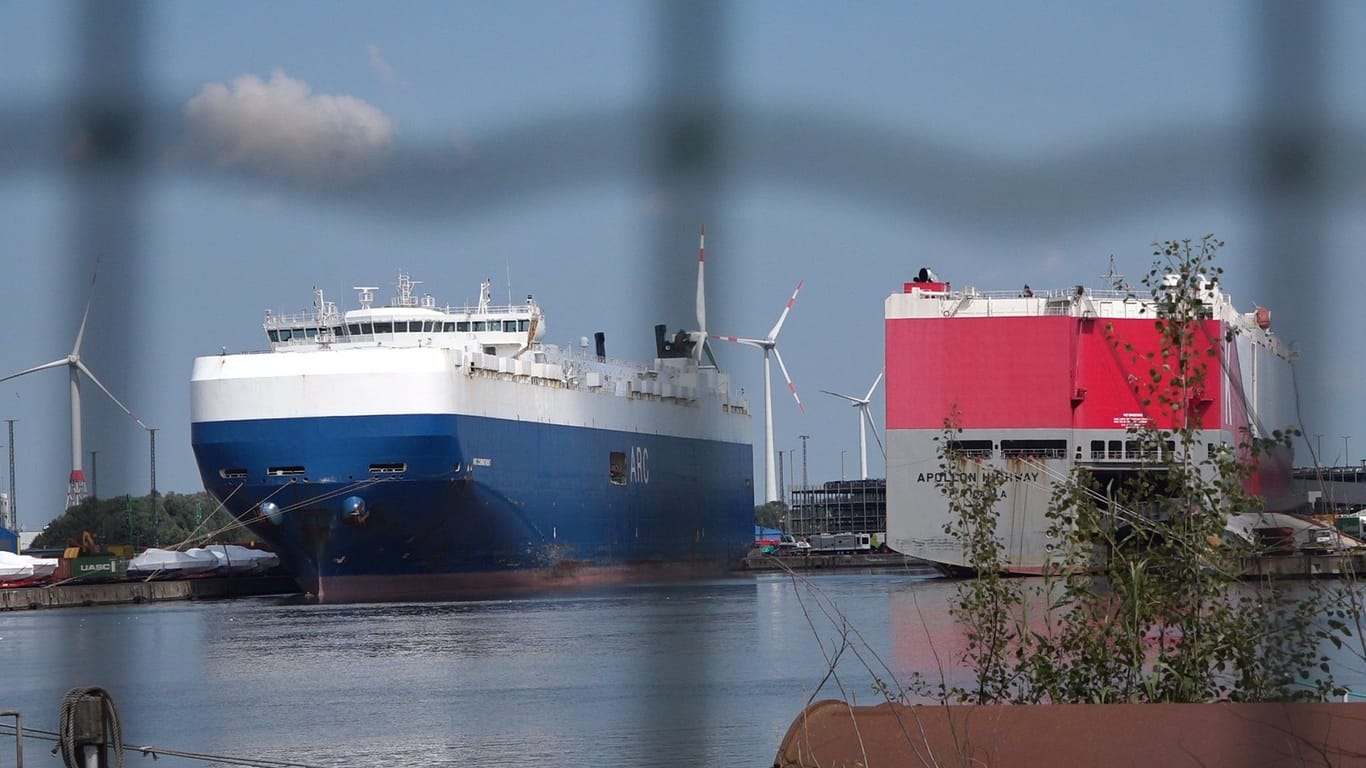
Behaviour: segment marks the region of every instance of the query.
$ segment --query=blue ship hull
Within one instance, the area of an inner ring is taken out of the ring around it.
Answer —
[[[205,487],[258,536],[274,548],[305,590],[328,602],[486,596],[510,590],[617,580],[635,575],[724,570],[737,566],[753,536],[752,447],[744,444],[445,414],[200,422],[192,425],[192,442]]]

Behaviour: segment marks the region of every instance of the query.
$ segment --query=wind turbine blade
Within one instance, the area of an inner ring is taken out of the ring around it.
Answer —
[[[801,412],[804,413],[805,409],[798,395],[797,390],[784,364],[780,354],[775,346],[771,348],[778,363],[790,390]]]
[[[704,285],[704,261],[705,239],[705,224],[700,229],[699,242],[698,267],[696,302],[696,311],[699,330],[705,338],[706,332],[705,294]]]
[[[710,363],[711,366],[719,369],[719,364],[714,354],[714,352],[705,336],[702,340],[701,345],[703,352]]]
[[[744,344],[761,348],[768,346],[767,340],[755,339],[731,336],[724,336],[712,334],[709,338],[725,341],[731,343]]]
[[[90,302],[88,301],[78,333],[73,347],[72,356],[78,357],[89,312],[90,306]],[[93,294],[91,298],[93,299]]]
[[[27,374],[51,368],[68,365],[69,361],[67,357],[34,367],[0,378],[0,382],[17,378]]]
[[[884,459],[886,458],[886,453],[877,431],[877,429],[870,410],[865,406],[862,410],[865,417]]]
[[[81,324],[73,347],[72,356],[78,358],[81,345],[93,297],[98,274],[99,258],[97,254],[95,269],[92,275],[92,279],[89,296]]]
[[[850,401],[855,406],[861,405],[864,401],[848,395],[826,390],[820,390],[821,392],[845,399]]]
[[[92,381],[116,404],[136,423],[145,430],[151,429],[144,423],[125,405],[84,365],[84,363],[78,360],[75,363],[82,372]]]
[[[867,406],[863,406],[861,410],[869,428],[873,430],[873,440],[877,440],[877,450],[881,451],[882,459],[887,459],[887,448],[882,447],[882,438],[877,436],[877,425],[873,421],[873,411],[867,410]]]
[[[511,356],[515,359],[519,359],[521,355],[531,349],[533,345],[538,322],[538,316],[533,315],[529,322],[527,338],[525,343],[522,348]]]
[[[884,371],[880,371],[878,376],[873,383],[864,399],[865,402],[870,401],[874,392],[884,376],[885,370]]]
[[[805,281],[799,281],[792,295],[783,310],[777,322],[768,335],[767,339],[771,342],[775,341],[785,320],[789,313],[802,286]]]

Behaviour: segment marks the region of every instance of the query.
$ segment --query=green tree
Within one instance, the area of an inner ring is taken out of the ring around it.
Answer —
[[[130,545],[139,550],[155,544],[166,547],[180,545],[184,547],[198,546],[208,543],[241,543],[253,539],[250,533],[239,525],[206,492],[191,494],[157,494],[154,507],[151,495],[137,497],[89,498],[70,508],[50,523],[34,541],[34,548],[55,548],[81,545],[84,533],[90,533],[98,546]]]
[[[764,527],[784,529],[788,506],[780,501],[771,501],[755,507],[755,523]]]

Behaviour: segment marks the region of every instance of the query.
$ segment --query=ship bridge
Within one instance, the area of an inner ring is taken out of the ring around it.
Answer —
[[[522,304],[492,305],[489,280],[481,282],[479,303],[475,306],[439,307],[431,294],[415,295],[415,287],[421,283],[400,272],[394,297],[387,306],[374,306],[375,286],[355,286],[361,307],[341,313],[333,302],[326,299],[321,288],[314,287],[314,304],[312,310],[291,314],[267,312],[263,326],[273,351],[311,350],[323,347],[426,347],[455,348],[472,347],[486,354],[507,355],[529,348],[545,335],[544,315],[530,294]]]

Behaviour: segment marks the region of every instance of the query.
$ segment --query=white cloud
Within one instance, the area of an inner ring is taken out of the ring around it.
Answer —
[[[182,156],[213,162],[223,167],[242,168],[309,181],[354,179],[379,169],[387,157],[396,131],[394,122],[375,106],[349,95],[314,94],[308,84],[275,69],[267,82],[253,75],[240,76],[229,83],[208,83],[184,108],[191,136],[180,149]]]
[[[407,86],[406,81],[382,54],[378,46],[370,43],[367,47],[371,66],[382,78],[388,86],[401,88]]]

